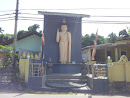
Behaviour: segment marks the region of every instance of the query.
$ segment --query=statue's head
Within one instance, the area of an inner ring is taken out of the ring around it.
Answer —
[[[62,32],[66,32],[68,28],[67,29],[66,19],[64,17],[63,22],[61,26],[61,30]]]
[[[67,30],[67,25],[61,25],[61,31],[66,32]]]

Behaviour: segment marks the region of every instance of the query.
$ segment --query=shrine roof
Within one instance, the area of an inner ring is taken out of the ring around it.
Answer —
[[[40,11],[38,11],[38,14],[45,15],[59,16],[63,16],[72,17],[81,17],[81,18],[85,17],[89,18],[90,16],[91,15],[82,14],[68,13],[54,12]]]

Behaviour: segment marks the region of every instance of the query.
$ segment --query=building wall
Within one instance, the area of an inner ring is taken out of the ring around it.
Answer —
[[[41,42],[41,38],[38,36],[36,35],[32,35],[30,36],[17,41],[16,51],[19,51],[20,48],[33,51],[40,52]],[[9,45],[13,46],[13,43],[11,43],[11,44],[8,45],[11,46]]]

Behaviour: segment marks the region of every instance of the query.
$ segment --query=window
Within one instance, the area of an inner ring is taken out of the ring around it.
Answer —
[[[111,58],[111,51],[107,51],[107,57],[110,56]]]
[[[121,56],[124,55],[126,55],[126,52],[125,51],[121,51]]]

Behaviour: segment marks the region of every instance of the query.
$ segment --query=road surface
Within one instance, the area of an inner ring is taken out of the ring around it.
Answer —
[[[130,98],[130,96],[103,96],[99,95],[98,96],[96,95],[92,96],[81,94],[76,94],[78,95],[74,94],[70,95],[72,94],[30,94],[18,93],[12,94],[14,93],[5,93],[7,94],[3,93],[5,94],[0,94],[0,98]]]

